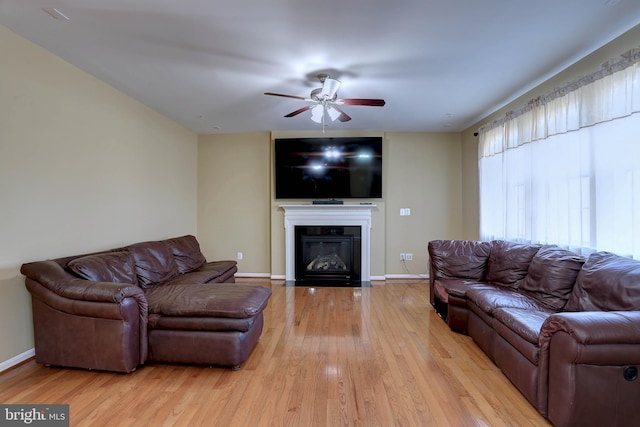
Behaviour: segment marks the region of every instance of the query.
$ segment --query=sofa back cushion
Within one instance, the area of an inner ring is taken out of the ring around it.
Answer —
[[[497,285],[517,289],[528,273],[529,264],[542,245],[534,245],[522,244],[505,241],[493,241],[487,267],[487,281],[491,282]]]
[[[456,278],[483,281],[486,274],[486,267],[491,248],[491,242],[472,241],[462,240],[435,240],[429,242],[428,247],[432,269],[436,279]]]
[[[70,260],[66,266],[71,272],[84,279],[93,281],[104,282],[129,283],[136,285],[138,283],[132,255],[124,250],[117,252],[110,252],[95,254],[84,256]]]
[[[206,261],[206,260],[200,249],[197,239],[192,235],[187,235],[185,236],[169,239],[165,241],[171,248],[179,273],[187,273],[203,265]]]
[[[159,283],[166,281],[178,275],[178,268],[176,263],[170,246],[164,242],[160,241],[151,241],[149,242],[143,242],[127,246],[127,250],[131,252],[133,256],[135,265],[135,269],[139,284],[143,288],[147,288]]]
[[[621,311],[640,310],[640,261],[630,259],[606,252],[597,252],[590,255],[578,275],[575,286],[565,307],[565,311]]]
[[[565,305],[573,289],[578,274],[585,261],[584,257],[564,249],[546,246],[540,249],[533,258],[529,266],[528,273],[520,287],[521,291],[536,299],[545,306],[555,311],[560,311]]]

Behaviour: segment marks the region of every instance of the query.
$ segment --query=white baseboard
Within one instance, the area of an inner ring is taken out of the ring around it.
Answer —
[[[283,275],[272,275],[270,276],[271,280],[285,280],[287,276]],[[385,276],[371,276],[370,279],[370,281],[383,281],[385,280]],[[237,276],[235,277],[239,277],[241,276]]]
[[[35,349],[33,348],[26,351],[12,358],[0,363],[0,373],[17,365],[21,363],[30,358],[35,356]]]
[[[429,278],[428,274],[388,274],[384,276],[387,279],[427,279]]]
[[[388,279],[427,279],[429,278],[428,274],[387,274],[389,275],[373,276],[370,277],[370,281],[384,281]],[[287,279],[285,275],[270,275],[267,273],[243,273],[239,274],[236,274],[236,277],[270,277],[271,280],[283,280]]]
[[[235,273],[234,277],[243,278],[243,277],[250,278],[268,278],[273,277],[268,273],[246,273],[242,272],[244,273]]]

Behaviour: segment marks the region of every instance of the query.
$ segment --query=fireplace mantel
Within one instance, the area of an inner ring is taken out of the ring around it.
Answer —
[[[279,205],[285,212],[284,222],[285,232],[285,279],[287,283],[295,283],[295,226],[361,226],[361,279],[363,286],[370,284],[370,260],[371,212],[375,205],[371,204],[314,205],[304,204]]]

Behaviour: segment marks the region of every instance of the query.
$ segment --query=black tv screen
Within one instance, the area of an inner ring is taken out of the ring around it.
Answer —
[[[335,138],[287,138],[275,139],[275,199],[333,199],[356,198],[382,198],[382,137],[337,137]]]

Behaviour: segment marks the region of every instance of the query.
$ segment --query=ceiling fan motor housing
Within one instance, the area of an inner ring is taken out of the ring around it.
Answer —
[[[310,98],[314,101],[318,102],[327,101],[335,101],[337,98],[337,92],[335,93],[334,94],[332,98],[328,98],[324,95],[322,94],[323,90],[323,88],[318,88],[311,91],[311,93]]]

